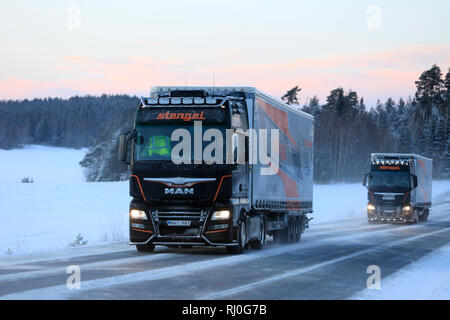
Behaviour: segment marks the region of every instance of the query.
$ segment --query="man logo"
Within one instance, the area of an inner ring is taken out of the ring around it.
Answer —
[[[194,193],[194,188],[165,188],[165,194],[168,195],[168,194],[175,195],[193,195]]]

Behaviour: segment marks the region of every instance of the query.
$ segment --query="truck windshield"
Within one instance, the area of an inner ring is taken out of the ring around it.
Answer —
[[[374,189],[410,189],[410,176],[409,172],[398,172],[378,171],[374,171],[370,173],[369,188]]]
[[[190,134],[191,140],[189,144],[191,147],[191,161],[193,160],[194,148],[194,126],[191,122],[185,125],[175,124],[166,124],[162,125],[158,124],[140,125],[136,125],[137,135],[135,142],[135,149],[134,156],[136,161],[171,161],[171,155],[173,147],[179,143],[182,139],[176,141],[172,141],[171,138],[173,131],[177,129],[186,129]],[[216,129],[220,131],[225,140],[226,126],[222,125],[208,125],[202,124],[202,137],[207,129]],[[205,150],[205,147],[214,141],[214,137],[211,141],[202,141],[202,151]],[[223,145],[223,155],[225,158],[225,146]],[[215,152],[213,151],[211,156],[215,156]]]

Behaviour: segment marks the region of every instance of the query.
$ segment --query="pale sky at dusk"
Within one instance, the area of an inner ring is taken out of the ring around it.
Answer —
[[[338,87],[355,90],[370,106],[379,98],[384,100],[391,96],[395,98],[413,96],[415,89],[414,82],[422,72],[436,62],[445,74],[450,66],[450,0],[412,1],[231,1],[74,1],[0,1],[0,31],[1,35],[0,70],[0,99],[15,99],[109,93],[148,95],[150,85],[211,85],[215,74],[215,85],[239,85],[254,86],[277,97],[295,85],[301,86],[300,103],[317,94],[323,103],[329,91]]]

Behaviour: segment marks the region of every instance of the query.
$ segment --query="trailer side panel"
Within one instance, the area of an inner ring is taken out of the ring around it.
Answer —
[[[269,137],[271,129],[277,129],[279,133],[279,156],[278,171],[272,175],[261,175],[261,167],[268,167],[259,163],[253,166],[252,174],[253,186],[252,202],[257,207],[282,207],[286,205],[295,209],[299,208],[306,212],[312,211],[313,181],[313,160],[314,128],[313,117],[293,109],[261,93],[257,93],[255,98],[253,112],[253,129],[267,129]],[[267,147],[270,151],[270,138]]]

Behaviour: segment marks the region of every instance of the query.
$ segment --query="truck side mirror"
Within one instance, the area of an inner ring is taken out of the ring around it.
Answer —
[[[362,181],[363,186],[367,187],[367,181],[368,173],[367,173],[365,175],[364,173],[363,179],[363,183]]]
[[[119,156],[119,161],[124,162],[126,162],[127,156],[127,150],[128,142],[126,138],[126,135],[120,135],[119,138],[119,151],[118,158]]]
[[[418,179],[416,175],[412,175],[412,184],[413,188],[416,188],[418,185]]]

